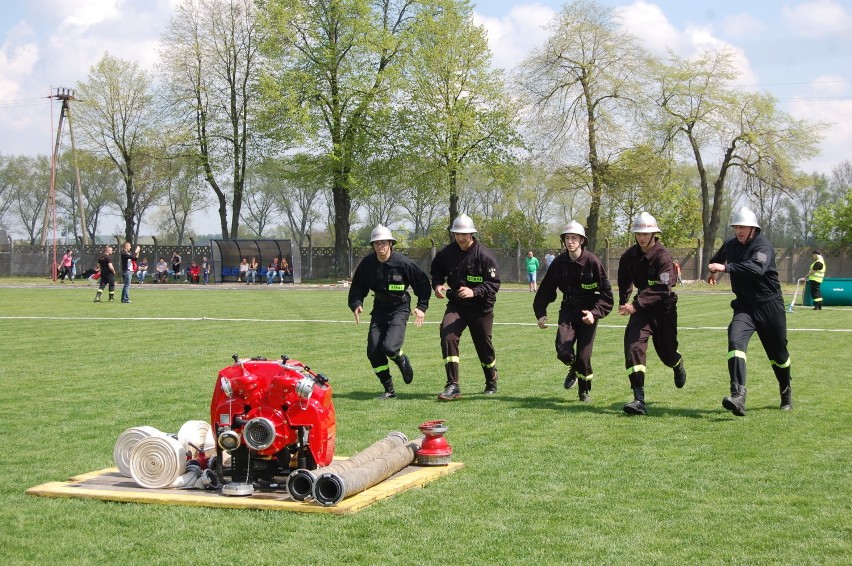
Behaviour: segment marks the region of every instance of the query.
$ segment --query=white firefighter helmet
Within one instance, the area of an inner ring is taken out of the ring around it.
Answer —
[[[379,223],[372,231],[370,237],[370,243],[378,241],[387,241],[396,242],[396,240],[393,236],[391,230],[387,227]]]
[[[745,206],[735,213],[731,221],[730,226],[739,226],[754,227],[761,230],[756,214]]]
[[[580,223],[575,220],[572,220],[564,227],[561,233],[560,238],[564,241],[566,234],[573,234],[581,236],[583,240],[584,245],[588,243],[588,239],[586,235],[584,227]]]
[[[631,230],[632,233],[660,233],[662,232],[657,223],[656,219],[650,214],[643,211],[634,218]]]
[[[477,231],[474,225],[472,218],[463,212],[453,222],[450,232],[455,233],[474,233]]]

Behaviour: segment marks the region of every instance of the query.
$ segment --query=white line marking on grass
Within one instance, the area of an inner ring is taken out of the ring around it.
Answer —
[[[277,323],[312,323],[335,324],[355,324],[354,320],[314,319],[276,319],[201,317],[73,317],[51,316],[0,316],[0,320],[37,320],[70,321],[202,321],[229,322],[243,322],[258,323],[262,322]],[[815,332],[832,332],[843,333],[852,332],[852,329],[797,328],[787,328],[788,332],[802,331]],[[679,326],[679,330],[693,331],[714,330],[725,331],[728,327],[695,327]],[[494,326],[518,326],[537,327],[537,323],[517,322],[495,322]],[[607,325],[599,324],[598,328],[624,329],[625,325]],[[423,322],[428,325],[437,325],[441,322]],[[556,328],[555,324],[548,325]]]

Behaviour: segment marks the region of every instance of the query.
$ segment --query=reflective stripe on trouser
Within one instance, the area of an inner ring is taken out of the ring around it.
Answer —
[[[589,325],[582,322],[580,312],[576,310],[569,310],[561,309],[559,315],[559,321],[555,340],[556,356],[563,364],[573,367],[581,379],[591,379],[592,371],[591,360],[597,327],[597,323]]]
[[[410,311],[400,309],[385,312],[374,309],[371,317],[367,343],[367,356],[376,374],[383,369],[388,369],[388,358],[396,359],[401,352],[405,336],[406,323],[410,315]]]
[[[453,305],[448,305],[440,326],[440,335],[442,352],[448,384],[458,384],[459,378],[459,342],[465,328],[469,328],[472,340],[485,374],[486,380],[493,379],[496,375],[496,356],[492,341],[493,317],[493,312],[483,313],[479,311],[467,311],[457,308]]]
[[[786,317],[784,303],[780,298],[769,302],[752,304],[749,311],[736,309],[728,329],[728,367],[732,390],[735,385],[746,386],[746,354],[751,337],[756,332],[770,361],[777,380],[783,389],[790,383],[790,357],[787,348]]]
[[[818,303],[823,301],[823,298],[821,294],[821,282],[813,280],[809,280],[808,283],[810,287],[811,295],[813,303]]]
[[[644,310],[631,314],[625,330],[624,341],[625,366],[629,374],[631,368],[635,366],[645,366],[649,338],[653,341],[654,348],[661,361],[668,367],[675,367],[681,358],[678,348],[677,327],[677,312],[675,308],[662,312],[648,312]]]

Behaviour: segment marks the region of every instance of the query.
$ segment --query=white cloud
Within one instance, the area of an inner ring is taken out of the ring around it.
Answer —
[[[657,55],[664,55],[669,48],[678,53],[682,52],[685,46],[685,37],[669,21],[659,6],[639,0],[634,3],[617,9],[616,16],[623,30],[641,39],[646,48]]]
[[[734,39],[751,39],[764,33],[768,28],[766,23],[748,13],[744,12],[743,13],[733,14],[724,18],[721,23],[721,30],[725,36]]]
[[[794,33],[802,36],[814,38],[829,36],[848,36],[852,31],[852,16],[844,6],[832,0],[812,0],[793,6],[785,5],[782,12],[784,20]]]
[[[55,7],[56,13],[60,15],[62,22],[60,29],[67,28],[85,30],[98,24],[119,18],[125,0],[87,0],[83,2],[56,2]]]
[[[681,31],[672,25],[659,6],[638,0],[632,4],[618,9],[617,16],[622,28],[638,38],[646,48],[655,54],[665,56],[668,49],[680,57],[689,59],[708,51],[719,51],[727,49],[734,54],[733,66],[739,74],[738,83],[743,84],[756,84],[755,74],[744,50],[716,36],[712,27],[707,25],[690,25]]]
[[[553,20],[555,12],[550,8],[535,3],[533,4],[519,4],[513,7],[509,14],[502,18],[487,17],[474,13],[474,22],[486,29],[489,44],[492,54],[492,63],[494,67],[510,70],[517,66],[533,49],[541,45],[548,35],[544,28]]]

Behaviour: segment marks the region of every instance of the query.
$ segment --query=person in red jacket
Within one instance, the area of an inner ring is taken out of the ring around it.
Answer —
[[[498,377],[496,366],[496,355],[492,340],[493,310],[500,284],[496,259],[490,250],[478,242],[474,236],[476,230],[472,219],[467,214],[462,214],[454,220],[450,230],[455,240],[437,252],[431,266],[432,287],[438,299],[447,299],[448,303],[440,328],[441,344],[447,378],[445,389],[437,396],[440,401],[451,401],[460,398],[459,375],[459,341],[464,330],[469,327],[472,339],[485,375],[485,395],[496,394]]]
[[[578,396],[581,401],[588,402],[593,378],[591,359],[598,321],[609,314],[613,307],[613,294],[604,266],[596,256],[584,248],[588,242],[584,227],[576,221],[570,221],[562,231],[561,238],[565,251],[555,258],[546,272],[533,301],[533,308],[539,327],[543,329],[547,327],[547,306],[557,298],[557,290],[563,293],[559,314],[556,341],[556,357],[569,368],[564,384],[565,389],[570,389],[579,379]]]
[[[655,235],[661,232],[655,218],[647,212],[642,212],[634,219],[631,231],[637,242],[621,256],[618,271],[619,305],[618,314],[629,317],[624,336],[624,347],[627,372],[634,395],[634,400],[623,407],[625,413],[633,415],[645,415],[644,389],[646,372],[646,356],[649,339],[653,339],[654,347],[662,362],[673,369],[675,386],[681,389],[686,383],[686,374],[682,355],[678,351],[676,295],[672,289],[676,282],[676,276],[671,255]],[[636,293],[632,300],[630,295],[635,287]]]

